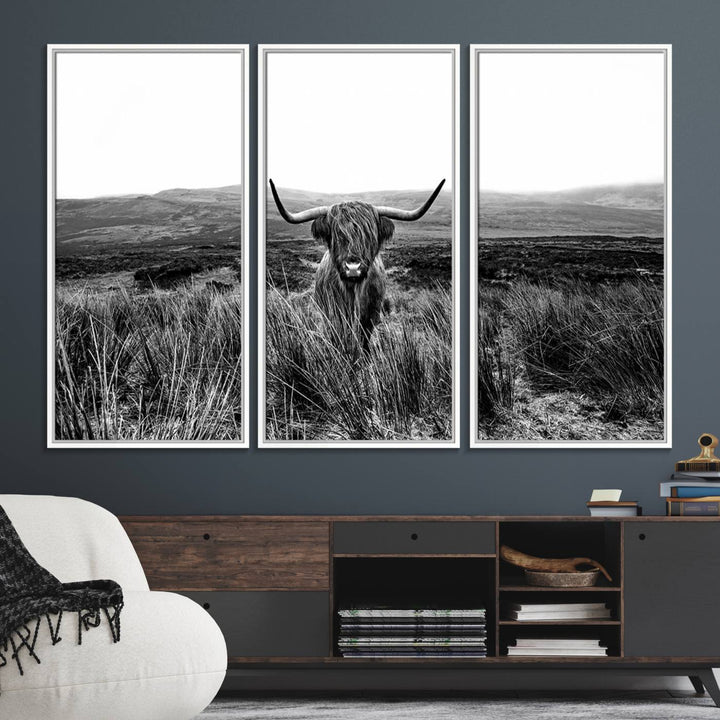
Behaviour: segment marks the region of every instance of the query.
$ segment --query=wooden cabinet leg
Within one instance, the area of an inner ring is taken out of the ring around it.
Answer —
[[[720,688],[714,675],[712,668],[699,672],[699,677],[712,699],[719,708],[720,706]]]
[[[689,676],[689,679],[692,684],[694,688],[696,693],[701,694],[705,694],[705,688],[701,679],[699,676]]]

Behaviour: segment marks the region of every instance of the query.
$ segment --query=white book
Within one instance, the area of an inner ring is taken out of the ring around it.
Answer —
[[[588,648],[584,649],[576,648],[526,648],[508,647],[508,656],[570,656],[585,657],[606,656],[608,651],[604,648]]]
[[[638,516],[638,506],[620,506],[616,507],[606,506],[589,507],[591,517],[592,516],[611,517],[621,517]]]
[[[509,611],[508,614],[509,619],[521,621],[565,620],[600,619],[608,619],[611,617],[609,608],[600,608],[599,609],[574,611],[545,611],[537,612]]]
[[[598,648],[602,645],[600,639],[588,638],[517,638],[514,647],[533,648],[573,648],[577,649],[588,648]]]
[[[588,602],[586,603],[512,603],[508,605],[508,608],[515,611],[530,612],[559,611],[567,610],[572,611],[603,609],[607,608],[606,603],[600,602]]]

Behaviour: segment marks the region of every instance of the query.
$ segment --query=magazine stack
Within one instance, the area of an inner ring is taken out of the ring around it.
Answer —
[[[439,609],[435,608],[405,609],[374,607],[360,608],[345,608],[338,611],[340,632],[338,642],[338,650],[343,657],[486,657],[486,614],[484,608],[462,609]]]

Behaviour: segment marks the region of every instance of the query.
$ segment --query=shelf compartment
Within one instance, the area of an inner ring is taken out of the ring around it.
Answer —
[[[589,591],[605,587],[619,588],[621,584],[621,524],[616,522],[602,522],[590,523],[578,521],[572,522],[533,521],[520,523],[512,522],[500,522],[499,527],[499,546],[506,545],[524,553],[546,558],[588,557],[602,564],[613,578],[611,583],[604,576],[600,576],[597,585],[587,589]],[[526,585],[522,569],[500,560],[500,588],[510,585],[524,588]],[[552,590],[570,590],[564,589],[552,588]],[[537,588],[527,586],[528,590]]]
[[[604,592],[595,588],[587,588],[587,592],[580,594],[569,594],[562,589],[551,588],[537,593],[532,590],[511,591],[507,590],[500,595],[499,612],[499,621],[523,624],[528,624],[541,622],[549,624],[564,624],[569,623],[578,624],[620,623],[622,610],[621,593],[617,592]],[[507,617],[509,606],[514,603],[527,604],[553,604],[562,605],[578,603],[601,603],[608,607],[611,615],[610,619],[600,618],[587,618],[565,619],[553,618],[546,621],[534,620],[515,620]]]
[[[339,635],[338,609],[368,606],[382,606],[392,608],[467,608],[484,607],[486,612],[486,645],[488,655],[495,655],[497,619],[496,615],[495,558],[366,557],[334,557],[333,563],[333,651],[335,656],[339,657],[337,642]],[[436,658],[422,658],[424,660],[466,660],[471,658]],[[380,660],[373,658],[343,658],[347,660]],[[408,661],[415,658],[401,658]]]
[[[503,621],[499,629],[499,658],[504,658],[511,661],[527,661],[535,659],[545,662],[561,661],[566,662],[605,661],[610,658],[617,658],[621,656],[621,648],[620,625],[619,621],[607,621],[591,624],[587,621],[577,621],[566,624],[556,625],[549,623],[528,623],[516,621]],[[527,639],[547,639],[560,640],[566,638],[599,640],[601,644],[607,648],[608,654],[603,656],[583,655],[576,656],[568,655],[544,655],[540,656],[522,655],[507,656],[507,647],[515,642],[518,638]]]

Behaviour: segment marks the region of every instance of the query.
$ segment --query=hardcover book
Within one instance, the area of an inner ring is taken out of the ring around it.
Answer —
[[[660,483],[660,497],[669,497],[673,496],[673,490],[681,488],[692,487],[700,487],[704,486],[707,488],[706,495],[720,494],[720,477],[716,480],[704,480],[700,477],[687,476],[683,479],[678,479],[678,473],[675,473],[671,481]]]
[[[600,639],[594,638],[517,638],[513,647],[534,648],[570,648],[579,649],[596,648],[600,647],[601,643]]]
[[[720,497],[707,497],[703,499],[681,498],[668,498],[667,503],[667,516],[720,516]]]
[[[603,656],[607,656],[607,649],[598,647],[594,648],[560,648],[554,647],[536,648],[514,647],[508,647],[508,656],[575,656],[580,657]]]
[[[509,611],[507,614],[508,619],[524,621],[560,620],[603,619],[608,619],[611,617],[609,608],[599,608],[597,609],[575,611],[550,611],[528,612]]]

